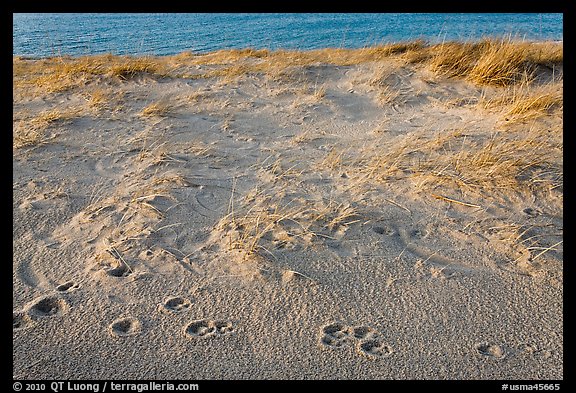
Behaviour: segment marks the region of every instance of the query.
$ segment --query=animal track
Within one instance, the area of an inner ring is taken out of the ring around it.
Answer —
[[[159,306],[159,311],[166,313],[178,313],[186,310],[190,307],[191,303],[189,300],[181,297],[170,297],[165,300],[164,303]]]
[[[415,229],[411,231],[411,237],[415,239],[423,239],[427,237],[428,235],[428,231],[424,229]]]
[[[13,312],[13,330],[18,330],[23,329],[29,326],[32,322],[30,318],[25,312],[20,311],[17,311]]]
[[[354,338],[361,340],[369,339],[373,337],[378,335],[378,333],[376,330],[366,326],[359,326],[353,328],[353,334]]]
[[[68,281],[64,283],[59,285],[56,287],[56,291],[61,292],[70,292],[75,290],[79,288],[80,287],[79,284],[76,283],[72,281]]]
[[[190,336],[197,337],[203,337],[208,336],[213,334],[215,330],[214,327],[210,327],[209,321],[204,320],[196,320],[198,321],[193,321],[186,326],[185,330],[185,334]]]
[[[46,296],[37,299],[28,304],[27,308],[27,314],[34,318],[38,317],[42,318],[61,314],[67,309],[67,305],[65,301],[57,296]]]
[[[475,345],[475,349],[478,354],[487,357],[491,358],[495,358],[499,360],[505,358],[506,354],[503,348],[496,344],[489,342],[483,342]]]
[[[379,339],[370,339],[365,341],[358,343],[357,348],[358,352],[362,355],[366,356],[373,359],[378,358],[383,358],[392,355],[393,351],[391,347]]]
[[[388,357],[393,353],[393,349],[381,339],[378,331],[368,326],[348,326],[341,322],[333,322],[321,328],[320,344],[324,347],[335,348],[341,348],[346,346],[355,342],[358,354],[373,359]]]
[[[140,321],[136,318],[132,317],[122,317],[117,319],[110,324],[108,328],[109,332],[112,336],[117,337],[131,336],[140,333],[141,329],[141,325]]]
[[[425,263],[431,266],[431,276],[437,278],[442,277],[447,278],[451,277],[457,272],[461,274],[473,274],[478,268],[470,266],[463,262],[457,261],[439,254],[416,244],[414,240],[422,239],[428,236],[428,232],[423,229],[417,229],[409,232],[404,228],[399,227],[398,232],[401,240],[404,244],[407,250],[423,260],[416,263],[415,267],[419,269],[423,267]]]
[[[321,344],[325,346],[337,348],[342,347],[347,344],[351,343],[350,330],[346,325],[340,322],[335,322],[325,326],[321,329],[321,333],[324,333],[320,340]]]
[[[373,231],[378,234],[383,235],[393,236],[397,234],[397,232],[394,228],[386,226],[384,227],[380,226],[376,226],[372,228]]]
[[[16,329],[22,327],[24,323],[24,318],[25,314],[21,312],[13,312],[13,329]]]
[[[33,263],[34,262],[30,259],[21,260],[15,261],[15,269],[17,273],[20,280],[27,286],[35,288],[39,287],[41,282],[43,281],[43,277],[39,277],[37,270]]]
[[[124,264],[119,264],[115,267],[108,267],[104,269],[107,274],[114,277],[126,277],[132,273],[130,269]]]
[[[189,337],[194,338],[201,338],[214,337],[220,335],[225,335],[234,331],[234,329],[231,323],[227,321],[216,320],[210,320],[202,319],[193,321],[186,325],[184,329],[184,334]]]
[[[231,333],[233,330],[232,324],[230,322],[224,321],[214,321],[213,323],[214,325],[216,335],[217,334],[223,335],[224,334]]]

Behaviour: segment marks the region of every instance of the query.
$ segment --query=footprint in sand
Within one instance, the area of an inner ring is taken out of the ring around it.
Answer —
[[[424,239],[428,237],[428,231],[424,229],[420,229],[416,228],[418,229],[413,229],[410,233],[410,237],[413,239]]]
[[[344,324],[340,322],[333,322],[321,328],[321,333],[320,344],[327,347],[336,348],[340,348],[352,343],[351,334],[349,327]]]
[[[18,278],[26,285],[33,288],[41,287],[43,283],[47,281],[42,275],[38,273],[38,268],[34,265],[34,261],[31,258],[15,261],[15,267],[14,269],[17,274]]]
[[[24,199],[20,205],[17,207],[21,210],[39,210],[46,206],[45,205],[46,198],[41,194],[36,194]]]
[[[13,330],[19,330],[24,329],[31,326],[33,322],[31,319],[25,312],[21,311],[14,311],[13,314]]]
[[[475,345],[475,349],[476,353],[483,357],[490,358],[494,358],[499,360],[503,359],[506,355],[505,350],[500,346],[494,343],[490,342],[483,342]]]
[[[394,236],[395,235],[398,233],[395,229],[389,226],[374,226],[372,229],[374,232],[380,235]]]
[[[353,328],[352,329],[352,333],[354,338],[358,340],[368,340],[378,336],[378,332],[374,329],[370,327],[366,326],[358,326]]]
[[[136,335],[141,332],[142,326],[140,322],[137,318],[131,317],[120,317],[111,323],[108,328],[109,333],[114,337],[123,337]]]
[[[182,297],[174,296],[175,297],[170,297],[165,300],[162,304],[160,304],[158,308],[160,312],[164,313],[169,314],[179,313],[187,310],[191,305],[191,301]]]
[[[379,338],[375,338],[359,342],[357,345],[357,349],[358,353],[371,359],[385,358],[393,354],[393,351],[391,347],[380,339]]]
[[[377,330],[370,327],[362,325],[354,326],[348,326],[341,322],[333,322],[322,327],[320,331],[320,342],[321,346],[331,348],[341,348],[355,344],[356,352],[361,355],[370,359],[376,359],[388,357],[393,353],[393,349],[380,338],[380,334]]]
[[[42,318],[64,314],[63,313],[67,310],[68,306],[66,302],[61,298],[57,296],[48,295],[50,296],[46,296],[38,298],[29,303],[25,308],[27,315],[34,319],[38,318]]]
[[[68,281],[64,283],[59,285],[56,287],[56,291],[61,292],[71,292],[79,288],[81,286],[73,281]]]
[[[422,259],[415,264],[415,269],[421,269],[429,265],[430,271],[430,276],[436,278],[450,278],[457,274],[470,274],[475,273],[478,268],[473,267],[463,262],[457,261],[442,255],[437,251],[433,251],[420,245],[418,241],[429,237],[429,230],[416,228],[409,231],[402,227],[398,227],[398,234],[407,251]]]
[[[234,331],[232,324],[228,321],[216,320],[200,319],[202,320],[196,320],[189,323],[184,327],[184,335],[191,338],[204,338],[220,336],[228,334]]]
[[[230,333],[234,330],[232,325],[230,322],[224,321],[213,321],[213,325],[215,329],[215,333],[219,335],[222,335]]]
[[[109,266],[104,268],[105,273],[110,276],[115,277],[121,278],[129,276],[132,272],[124,263],[119,263],[115,265],[117,266]]]

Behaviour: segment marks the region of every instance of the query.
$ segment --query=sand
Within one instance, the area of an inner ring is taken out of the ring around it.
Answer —
[[[233,77],[165,78],[144,74],[124,79],[102,77],[82,87],[41,96],[14,94],[14,128],[16,133],[33,116],[53,110],[75,114],[49,121],[43,142],[13,149],[13,378],[24,379],[563,379],[563,187],[535,166],[529,185],[459,187],[444,178],[426,157],[441,157],[488,141],[496,135],[515,136],[536,129],[562,135],[562,109],[543,116],[509,121],[498,107],[484,108],[478,103],[483,94],[497,94],[499,88],[484,88],[462,79],[437,76],[425,67],[391,58],[381,63],[368,62],[351,65],[320,63],[297,67],[289,78],[272,78],[256,72]],[[87,97],[97,88],[107,93],[104,101],[91,106]],[[561,166],[562,150],[550,150],[547,160]],[[191,71],[212,67],[198,64]]]

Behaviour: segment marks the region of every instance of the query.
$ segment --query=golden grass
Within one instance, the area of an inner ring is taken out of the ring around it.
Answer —
[[[391,56],[400,55],[410,50],[415,51],[425,47],[425,43],[421,41],[407,42],[357,49],[329,48],[306,51],[283,50],[271,51],[264,50],[260,51],[250,50],[240,51],[236,50],[228,51],[217,51],[209,54],[196,56],[188,59],[192,65],[221,65],[221,68],[212,69],[197,77],[220,77],[233,79],[249,73],[262,73],[274,80],[280,80],[292,76],[294,69],[321,64],[326,64],[340,66],[348,66],[360,64],[367,62],[382,60]]]
[[[117,89],[96,87],[96,88],[88,90],[82,95],[86,101],[89,111],[90,109],[95,115],[104,110],[117,111],[121,110],[123,106],[124,91]]]
[[[468,79],[479,85],[491,85],[504,86],[513,85],[520,81],[524,78],[529,77],[535,72],[536,63],[528,61],[530,47],[526,45],[512,44],[503,41],[501,42],[491,42],[483,47],[478,59],[471,69],[468,75]]]
[[[279,158],[269,157],[257,167],[258,186],[239,194],[234,183],[227,215],[221,218],[215,227],[215,233],[217,237],[214,241],[226,250],[239,253],[244,259],[258,256],[275,258],[278,250],[294,250],[323,245],[327,239],[336,240],[342,238],[349,226],[357,222],[359,212],[353,200],[331,193],[327,194],[304,191],[301,186],[302,178],[302,171],[297,170],[292,163]]]
[[[311,131],[307,130],[308,131],[303,131],[292,137],[291,141],[292,143],[297,145],[302,144],[306,144],[312,141],[317,138]]]
[[[164,58],[136,58],[113,56],[49,59],[35,61],[13,58],[14,91],[33,91],[41,95],[70,90],[101,80],[117,84],[144,74],[166,77],[219,77],[223,82],[233,81],[249,73],[258,73],[275,80],[295,79],[320,63],[345,66],[374,62],[374,72],[367,84],[377,88],[377,99],[382,106],[398,99],[401,92],[392,86],[388,78],[396,72],[402,61],[430,68],[440,75],[463,78],[477,84],[494,86],[495,94],[482,102],[486,109],[497,109],[510,119],[526,119],[541,116],[552,110],[564,108],[561,82],[542,85],[533,83],[533,77],[540,67],[560,65],[563,60],[561,44],[538,44],[486,40],[479,43],[449,43],[431,46],[421,42],[389,45],[355,50],[341,49],[326,49],[314,51],[271,51],[243,50],[219,51],[204,55],[186,53]],[[396,182],[408,182],[423,194],[452,203],[478,207],[495,196],[536,189],[551,189],[562,187],[563,178],[561,129],[550,130],[535,126],[518,131],[511,129],[487,135],[474,134],[465,129],[439,131],[433,138],[411,133],[406,139],[380,140],[361,150],[333,148],[311,166],[332,178],[337,173],[346,173],[358,197],[366,190]],[[240,251],[247,257],[263,253],[274,256],[277,250],[312,246],[326,239],[337,239],[359,218],[360,210],[353,196],[340,194],[302,193],[302,175],[295,166],[278,159],[270,165],[261,167],[257,176],[263,183],[238,198],[233,192],[230,212],[218,222],[217,228],[227,249]],[[153,223],[160,223],[164,213],[152,203],[157,196],[169,196],[170,188],[187,183],[181,175],[165,173],[151,178],[119,199],[126,205],[122,218],[113,222],[117,227],[112,233],[114,248],[126,252],[119,246],[150,235]],[[75,113],[55,109],[15,122],[13,144],[15,148],[46,143],[48,139],[45,130],[55,123],[73,117]],[[150,142],[145,138],[136,164],[146,168],[175,161],[162,138]],[[139,114],[144,117],[169,116],[182,101],[194,103],[211,98],[210,93],[194,92],[173,101],[164,98],[146,105]],[[312,87],[303,81],[294,92],[305,102],[318,102],[326,96],[325,85]],[[89,106],[99,109],[109,108],[110,90],[95,87],[86,97]],[[194,140],[186,151],[200,157],[214,154],[212,146]],[[309,132],[301,132],[290,141],[297,145],[307,144],[316,137]],[[98,200],[94,207],[98,213],[105,211],[110,200]],[[390,69],[382,61],[395,56],[400,62]],[[227,119],[222,128],[227,129],[230,123]]]
[[[376,100],[377,104],[381,107],[385,107],[392,103],[397,101],[402,96],[399,90],[389,86],[384,86],[378,90],[376,96]]]
[[[184,60],[184,59],[189,61],[195,65],[218,65],[234,63],[249,58],[266,58],[270,53],[267,49],[257,50],[249,48],[244,49],[237,49],[219,50],[204,54],[195,55],[190,52],[187,52],[173,56],[171,58],[178,61]]]
[[[496,132],[491,137],[470,133],[463,129],[442,132],[433,138],[417,137],[412,136],[401,141],[395,141],[371,146],[362,152],[362,161],[358,170],[357,163],[346,169],[348,173],[356,173],[360,185],[374,182],[386,184],[392,181],[409,180],[422,192],[429,193],[438,189],[445,189],[465,195],[488,199],[513,192],[531,191],[537,188],[550,189],[562,186],[562,130],[551,130],[535,126],[527,130],[502,132]]]
[[[44,130],[26,127],[24,123],[21,121],[14,125],[13,134],[13,147],[17,149],[29,146],[36,146],[45,143],[47,140]]]
[[[400,63],[389,61],[387,62],[381,62],[376,65],[373,72],[368,81],[368,85],[374,87],[376,90],[376,103],[381,107],[385,107],[394,102],[399,101],[402,95],[403,95],[396,83],[396,74],[400,68]]]
[[[169,101],[169,100],[165,98],[158,101],[151,103],[144,107],[140,113],[141,116],[146,117],[165,117],[170,115],[173,111],[177,109],[176,104]]]
[[[81,110],[72,108],[64,111],[57,109],[46,110],[33,117],[28,117],[24,114],[24,118],[18,121],[15,125],[13,131],[13,147],[17,149],[23,147],[37,145],[45,143],[50,139],[46,135],[46,129],[54,123],[71,119],[78,115]]]
[[[327,92],[325,85],[312,85],[306,82],[294,82],[296,85],[296,87],[285,88],[280,91],[275,92],[276,95],[285,94],[290,94],[294,95],[294,99],[292,103],[292,107],[297,108],[303,106],[314,105],[318,104],[322,102],[326,96]]]
[[[315,87],[312,93],[312,97],[318,102],[322,100],[326,95],[326,90],[325,86],[318,86],[320,87]]]
[[[419,48],[413,48],[409,49],[404,53],[402,54],[401,59],[407,64],[413,64],[424,63],[430,60],[433,55],[429,47],[423,47]]]
[[[182,96],[179,97],[179,101],[180,101],[184,103],[191,103],[195,104],[199,102],[207,99],[212,98],[210,94],[206,92],[199,91],[195,91],[195,92]]]
[[[517,86],[508,87],[503,91],[499,92],[490,98],[482,97],[481,104],[485,109],[501,111],[503,118],[507,121],[516,121],[530,119],[545,116],[554,111],[563,109],[563,82],[551,82],[543,85],[535,85],[528,83],[524,83]]]
[[[128,57],[121,57],[116,59],[116,61],[112,61],[106,64],[104,75],[111,75],[123,79],[129,79],[144,73],[163,75],[161,71],[163,63],[158,59],[147,57],[134,58]]]
[[[454,42],[448,42],[435,47],[436,50],[431,50],[433,54],[429,61],[429,65],[430,69],[440,75],[452,77],[465,77],[468,75],[479,56],[482,44],[477,44]]]
[[[209,157],[214,156],[215,150],[213,147],[200,140],[193,140],[186,144],[185,149],[186,151],[195,156],[205,157]]]
[[[562,90],[555,87],[546,86],[546,87],[526,92],[513,93],[509,111],[507,113],[512,116],[535,116],[547,114],[549,110],[558,108],[559,109],[563,109],[563,94]]]
[[[230,251],[239,250],[245,258],[257,255],[263,256],[268,255],[274,257],[274,251],[282,249],[298,249],[310,247],[316,240],[334,239],[346,230],[348,226],[356,222],[357,209],[347,203],[328,200],[322,198],[316,199],[309,196],[300,194],[293,188],[286,189],[274,186],[270,186],[263,189],[256,188],[251,190],[240,200],[232,204],[229,214],[222,218],[216,226],[216,230],[223,234],[222,238],[223,246]]]
[[[87,100],[90,107],[94,108],[99,109],[107,107],[110,97],[109,92],[102,89],[98,89],[88,94]]]
[[[507,40],[485,39],[476,43],[449,42],[433,46],[428,50],[433,54],[428,63],[431,69],[441,75],[465,78],[479,85],[509,86],[513,85],[533,76],[538,67],[548,67],[558,65],[563,62],[562,44],[552,43],[538,43]]]
[[[327,169],[331,171],[336,171],[341,169],[343,164],[343,160],[344,152],[334,148],[332,148],[321,161],[317,164],[319,169]]]
[[[123,80],[129,79],[142,74],[154,74],[162,76],[168,71],[165,62],[162,58],[101,55],[76,57],[74,58],[67,57],[36,60],[27,60],[14,57],[13,62],[13,82],[14,88],[36,91],[39,95],[66,91],[77,87],[81,87],[95,80],[99,77],[111,77]]]
[[[89,84],[101,78],[111,78],[122,81],[141,75],[151,75],[159,77],[221,78],[225,81],[232,81],[251,73],[263,74],[276,81],[288,77],[294,77],[294,72],[304,67],[325,64],[339,66],[349,66],[372,62],[378,62],[393,57],[408,63],[423,63],[440,75],[465,78],[477,84],[503,86],[515,84],[527,75],[531,75],[540,67],[550,67],[563,64],[563,45],[556,43],[536,43],[507,40],[485,39],[476,43],[451,42],[435,45],[430,45],[422,41],[399,43],[356,49],[330,48],[307,51],[278,50],[274,51],[249,49],[239,50],[222,50],[204,54],[194,54],[186,52],[173,56],[161,57],[140,57],[105,55],[51,58],[39,60],[28,60],[13,56],[13,83],[15,90],[24,90],[29,94],[40,95],[66,91]]]
[[[368,82],[369,86],[380,87],[390,86],[391,84],[389,80],[393,77],[400,67],[398,63],[394,62],[381,62],[376,65],[372,74]]]

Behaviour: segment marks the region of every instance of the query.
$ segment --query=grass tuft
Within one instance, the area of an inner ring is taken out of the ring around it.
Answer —
[[[535,86],[529,83],[523,83],[517,86],[507,87],[504,91],[500,91],[490,98],[482,97],[481,104],[485,109],[491,110],[495,109],[501,112],[504,119],[511,122],[536,118],[547,115],[554,111],[563,109],[563,86],[562,82],[552,82],[545,84]]]
[[[176,105],[172,103],[166,99],[162,99],[158,101],[151,103],[144,107],[140,113],[141,116],[146,117],[154,117],[152,116],[160,117],[164,117],[168,116],[176,109]]]
[[[45,144],[50,138],[46,134],[46,130],[53,124],[62,121],[72,119],[80,113],[80,109],[70,109],[63,111],[56,109],[41,111],[36,117],[27,117],[18,121],[14,126],[13,131],[13,148],[18,149],[24,147]]]
[[[562,44],[550,43],[517,42],[509,39],[485,39],[477,43],[448,42],[431,47],[430,51],[434,54],[428,62],[430,68],[438,74],[450,77],[458,77],[467,79],[479,85],[508,86],[516,84],[534,76],[535,72],[543,67],[552,67],[562,64],[563,59],[562,50]]]

